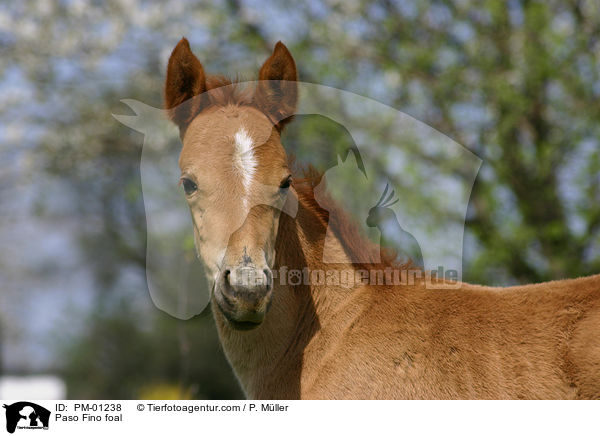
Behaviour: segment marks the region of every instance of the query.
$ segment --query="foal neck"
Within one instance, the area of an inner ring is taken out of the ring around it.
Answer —
[[[233,331],[213,302],[213,311],[224,350],[248,398],[270,399],[300,398],[300,377],[302,371],[305,347],[321,329],[320,318],[326,317],[325,313],[332,311],[342,296],[335,290],[331,291],[322,287],[316,288],[307,283],[292,285],[287,281],[295,271],[303,275],[305,270],[310,271],[330,268],[330,264],[322,264],[322,253],[327,225],[312,206],[300,200],[296,219],[282,214],[280,221],[276,246],[275,272],[273,299],[270,309],[262,325],[251,331]],[[336,239],[333,246],[327,247],[339,255],[339,264],[350,264],[341,244]]]

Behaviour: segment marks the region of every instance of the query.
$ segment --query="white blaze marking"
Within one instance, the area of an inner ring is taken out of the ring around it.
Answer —
[[[245,191],[245,195],[243,200],[246,210],[248,206],[248,196],[250,191],[251,181],[256,169],[257,163],[252,149],[253,143],[252,139],[244,127],[242,127],[234,136],[236,149],[235,160],[236,165],[240,171]]]

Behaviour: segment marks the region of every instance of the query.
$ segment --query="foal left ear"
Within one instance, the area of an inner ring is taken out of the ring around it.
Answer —
[[[169,112],[169,116],[174,123],[178,125],[182,135],[187,126],[199,110],[203,96],[193,99],[206,91],[206,79],[203,67],[200,62],[191,50],[188,40],[186,38],[182,38],[173,50],[169,59],[166,78],[164,95],[166,108]]]
[[[257,104],[263,111],[274,123],[280,131],[286,123],[290,121],[292,116],[295,112],[298,96],[297,75],[297,71],[294,59],[285,45],[280,40],[275,46],[273,53],[265,62],[262,66],[259,73],[259,83],[257,93],[255,99]]]

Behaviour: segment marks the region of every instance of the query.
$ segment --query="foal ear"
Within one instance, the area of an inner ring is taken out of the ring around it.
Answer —
[[[182,38],[173,50],[169,59],[165,87],[165,106],[168,110],[170,119],[179,126],[182,133],[193,118],[201,105],[200,97],[184,104],[183,103],[206,91],[206,79],[203,67],[198,59],[192,52],[187,38]]]
[[[259,83],[256,98],[256,103],[260,106],[264,113],[268,115],[280,131],[285,124],[291,120],[291,116],[295,113],[297,101],[298,90],[297,81],[298,77],[294,59],[285,45],[280,40],[275,46],[273,53],[265,62],[261,68],[259,74]]]

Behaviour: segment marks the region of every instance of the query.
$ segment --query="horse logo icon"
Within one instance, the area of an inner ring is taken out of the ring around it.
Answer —
[[[16,429],[48,429],[50,416],[51,412],[45,408],[34,403],[22,401],[8,405],[2,405],[6,410],[6,428],[9,433],[14,433]]]

